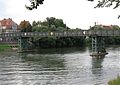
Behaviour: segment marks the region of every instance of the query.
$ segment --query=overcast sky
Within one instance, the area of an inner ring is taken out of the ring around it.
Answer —
[[[111,6],[111,8],[100,8],[94,9],[94,7],[97,2],[89,2],[86,0],[45,0],[43,5],[39,6],[38,9],[33,9],[35,10],[30,11],[25,8],[25,4],[29,4],[29,0],[0,0],[0,20],[4,18],[12,18],[13,20],[19,24],[21,20],[27,20],[31,22],[34,20],[36,21],[40,20],[42,21],[46,19],[46,17],[55,17],[61,19],[66,23],[68,27],[73,28],[89,29],[89,26],[93,26],[96,21],[98,24],[109,25],[120,25],[120,19],[117,19],[117,17],[120,13],[120,8],[113,10]]]

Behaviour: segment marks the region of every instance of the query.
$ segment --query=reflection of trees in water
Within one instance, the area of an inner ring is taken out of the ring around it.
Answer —
[[[52,85],[52,83],[62,83],[60,82],[63,78],[65,78],[60,76],[65,75],[65,76],[69,73],[63,70],[65,70],[64,59],[60,57],[62,56],[58,54],[35,54],[23,53],[19,56],[22,60],[24,64],[25,62],[25,66],[26,70],[30,70],[30,75],[29,73],[24,75],[23,73],[24,80],[27,79],[25,80],[29,80],[25,82],[25,85],[30,81],[32,81],[32,85],[37,85],[37,84],[41,85],[45,84],[43,85],[48,85],[48,84]],[[28,79],[31,78],[31,80]]]
[[[85,52],[87,48],[85,47],[69,47],[67,48],[57,48],[43,49],[37,49],[36,53],[41,54],[59,54],[72,53],[79,51],[80,52]]]
[[[102,72],[102,63],[104,59],[104,58],[99,59],[95,58],[92,58],[92,72],[96,77],[101,76]]]
[[[38,64],[40,68],[51,68],[47,70],[53,70],[64,69],[65,67],[64,63],[64,59],[63,59],[59,57],[60,55],[51,54],[53,55],[49,54],[51,55],[47,54],[31,54],[24,53],[20,54],[21,57],[24,61],[25,62],[29,64],[29,65],[38,66]]]

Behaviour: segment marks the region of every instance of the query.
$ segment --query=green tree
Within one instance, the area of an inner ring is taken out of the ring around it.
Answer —
[[[47,21],[46,20],[38,24],[42,25],[40,26],[45,26],[49,27],[49,25]]]
[[[55,25],[55,18],[53,17],[47,17],[46,19],[49,27],[52,27],[50,26]]]
[[[112,28],[117,30],[120,29],[120,27],[117,25],[112,25]]]
[[[32,31],[32,27],[30,23],[28,22],[30,21],[24,21],[26,20],[22,21],[21,21],[19,25],[21,29],[21,32],[31,32]]]
[[[35,21],[33,21],[32,24],[32,26],[37,26],[37,22]]]
[[[66,24],[64,23],[62,19],[55,19],[55,26],[58,27],[62,27],[66,28]]]
[[[33,31],[37,31],[39,32],[42,31],[40,32],[44,31],[42,32],[47,31],[62,31],[67,30],[70,28],[68,27],[67,27],[65,23],[64,23],[62,19],[57,19],[54,17],[47,17],[45,21],[42,22],[40,21],[35,22],[37,21],[33,21],[32,25],[33,29]]]
[[[48,32],[49,30],[47,26],[43,26],[37,27],[39,26],[33,26],[32,31],[35,32]]]
[[[42,37],[44,38],[40,38],[37,42],[36,41],[37,47],[46,48],[54,48],[56,44],[56,40],[52,37]]]

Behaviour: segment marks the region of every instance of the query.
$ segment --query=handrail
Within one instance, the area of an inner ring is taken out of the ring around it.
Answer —
[[[120,36],[120,30],[79,30],[77,31],[70,31],[56,32],[20,32],[6,33],[2,33],[1,32],[0,37],[35,37],[33,36],[42,37],[47,37],[51,36],[58,37],[65,37],[80,36],[94,36],[92,35],[101,36]]]

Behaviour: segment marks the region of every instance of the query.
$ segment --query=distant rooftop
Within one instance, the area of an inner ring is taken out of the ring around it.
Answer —
[[[0,25],[5,29],[18,29],[18,27],[17,23],[16,23],[10,18],[6,19],[5,17],[3,20],[0,20]]]

